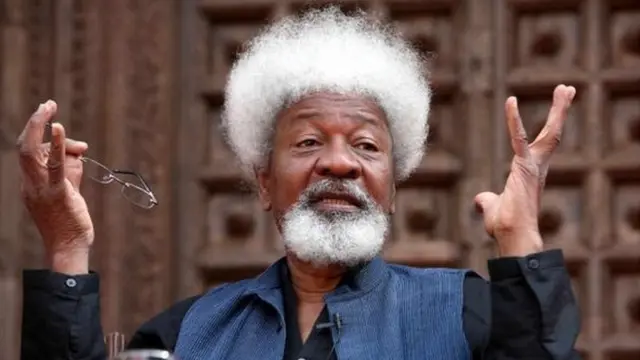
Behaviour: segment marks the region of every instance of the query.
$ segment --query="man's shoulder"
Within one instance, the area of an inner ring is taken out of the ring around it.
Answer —
[[[203,293],[185,298],[173,304],[150,319],[139,328],[132,338],[129,347],[132,348],[159,348],[173,350],[183,321],[189,312],[199,300],[206,298],[222,303],[229,301],[235,298],[240,294],[244,293],[249,279],[230,283],[225,283],[212,288]]]
[[[419,294],[422,302],[426,299],[431,299],[432,301],[453,304],[462,299],[466,291],[470,275],[474,274],[473,270],[461,268],[429,267],[417,267],[393,264],[389,264],[389,280],[388,282],[390,291],[406,293]],[[404,296],[400,298],[404,301],[411,301],[415,300],[415,296]],[[454,301],[451,299],[459,299]]]
[[[201,295],[201,298],[216,298],[221,300],[231,298],[235,298],[245,293],[250,286],[254,284],[255,278],[249,278],[233,282],[225,283],[219,285],[211,288]]]
[[[410,279],[414,278],[435,277],[463,277],[473,270],[460,268],[432,267],[420,267],[397,264],[388,264],[393,276],[398,276]]]
[[[447,280],[452,281],[456,279],[463,279],[469,275],[474,274],[473,270],[462,268],[429,267],[419,267],[396,264],[388,264],[392,278],[395,278],[401,281],[415,281],[434,280],[439,279],[447,281]]]

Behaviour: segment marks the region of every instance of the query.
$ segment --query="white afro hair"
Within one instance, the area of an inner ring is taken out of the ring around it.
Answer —
[[[312,10],[302,15],[285,18],[268,27],[248,44],[246,51],[239,56],[230,73],[225,93],[225,103],[222,116],[222,128],[227,140],[246,171],[252,174],[253,168],[267,165],[276,116],[283,109],[311,93],[321,91],[343,94],[355,94],[374,99],[385,112],[393,141],[393,156],[396,180],[405,180],[420,163],[424,152],[431,95],[423,60],[407,41],[390,28],[362,13],[349,17],[334,7],[328,7],[321,10]]]

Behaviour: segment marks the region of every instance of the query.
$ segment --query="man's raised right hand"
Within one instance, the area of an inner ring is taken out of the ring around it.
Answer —
[[[89,250],[94,238],[94,229],[86,203],[79,190],[82,178],[83,167],[80,158],[88,147],[87,143],[66,139],[63,125],[56,123],[51,123],[51,143],[43,143],[46,127],[57,111],[57,104],[50,100],[40,106],[29,120],[17,142],[21,172],[21,192],[23,200],[42,237],[48,262],[52,270],[71,275],[88,273]]]

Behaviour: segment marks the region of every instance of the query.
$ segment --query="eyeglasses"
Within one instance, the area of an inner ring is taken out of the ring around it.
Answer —
[[[121,184],[121,193],[125,199],[137,206],[144,209],[150,209],[157,205],[158,201],[147,183],[140,174],[132,171],[124,170],[111,169],[92,159],[85,156],[79,158],[85,163],[85,172],[89,174],[89,178],[98,183],[105,185],[115,182]]]
[[[147,183],[142,176],[135,172],[126,170],[111,169],[95,160],[88,157],[83,156],[79,158],[85,165],[84,172],[90,174],[89,176],[92,180],[104,185],[108,185],[114,182],[121,184],[121,193],[125,199],[137,206],[144,209],[151,209],[159,203]],[[44,140],[50,143],[52,136],[52,121],[46,122]]]

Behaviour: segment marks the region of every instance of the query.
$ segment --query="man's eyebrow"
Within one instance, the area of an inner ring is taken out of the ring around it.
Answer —
[[[352,114],[344,114],[343,116],[357,120],[363,121],[375,126],[381,126],[380,122],[377,116],[364,111],[359,111]],[[296,120],[309,119],[315,118],[323,116],[323,113],[317,110],[313,109],[305,109],[297,111],[293,114],[291,114],[291,118]]]
[[[344,116],[358,120],[359,120],[374,127],[382,129],[386,129],[386,119],[380,119],[379,117],[368,111],[359,111],[353,114],[347,114]]]

